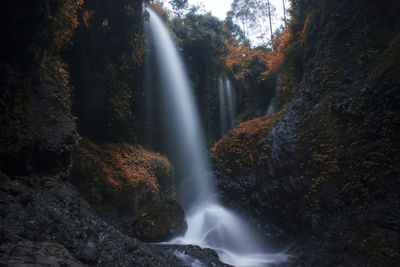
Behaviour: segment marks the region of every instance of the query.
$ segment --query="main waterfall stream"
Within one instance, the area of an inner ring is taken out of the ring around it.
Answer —
[[[273,254],[266,253],[262,245],[238,215],[219,204],[211,182],[213,177],[206,156],[206,147],[195,102],[193,98],[191,86],[182,61],[168,30],[158,15],[147,7],[149,17],[146,23],[146,36],[153,42],[154,54],[154,60],[149,62],[157,65],[157,73],[147,73],[153,85],[159,87],[161,101],[164,107],[163,112],[163,121],[168,144],[167,151],[168,156],[173,158],[175,164],[177,176],[183,182],[180,190],[181,200],[187,216],[188,229],[185,235],[168,242],[174,244],[194,244],[204,248],[213,248],[218,254],[221,261],[236,266],[264,266],[270,263],[276,263],[285,261],[286,257],[283,253]],[[160,82],[153,82],[158,78]]]

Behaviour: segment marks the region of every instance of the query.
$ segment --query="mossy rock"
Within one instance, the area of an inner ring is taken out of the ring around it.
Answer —
[[[130,228],[128,232],[132,235],[144,241],[151,242],[155,242],[164,240],[184,234],[187,229],[187,225],[184,212],[181,206],[175,201],[171,201],[164,203],[158,203],[149,207]]]
[[[175,176],[173,167],[166,157],[157,153],[148,151],[139,146],[124,143],[108,144],[96,144],[84,138],[79,147],[73,154],[73,165],[71,173],[71,181],[78,189],[86,199],[98,212],[112,220],[123,221],[121,228],[130,235],[150,241],[159,241],[183,233],[187,228],[183,209],[176,200]]]

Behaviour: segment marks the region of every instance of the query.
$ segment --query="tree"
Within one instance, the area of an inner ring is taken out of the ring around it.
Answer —
[[[284,19],[285,27],[287,25],[286,18],[286,11],[285,4],[285,0],[282,0],[283,4],[283,11]]]
[[[269,0],[267,0],[266,4],[267,4],[268,15],[270,28],[270,35],[271,39],[270,37],[271,43],[273,39],[272,26],[272,20],[271,15],[272,7]]]
[[[261,38],[263,38],[264,34],[269,30],[271,34],[271,41],[273,34],[272,23],[272,19],[275,13],[275,8],[269,0],[234,0],[231,6],[231,9],[228,13],[228,18],[230,17],[234,22],[239,24],[241,27],[245,36],[248,38],[252,35],[261,33]],[[266,25],[266,19],[267,17],[270,25]]]
[[[255,21],[256,7],[255,8],[256,1],[252,0],[234,0],[234,1],[231,6],[231,10],[228,14],[228,16],[231,16],[239,23],[243,30],[245,36],[248,36],[248,31],[247,33],[248,28],[254,25]]]
[[[173,7],[175,9],[181,9],[186,8],[188,4],[188,0],[170,0],[169,2]]]
[[[177,16],[179,19],[182,15],[183,10],[187,8],[188,6],[188,0],[170,0],[169,2],[171,5],[174,11],[177,15]]]

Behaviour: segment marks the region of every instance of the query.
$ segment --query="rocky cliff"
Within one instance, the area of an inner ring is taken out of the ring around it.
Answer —
[[[399,30],[400,22],[395,14],[400,10],[399,4],[394,1],[357,1],[350,3],[343,1],[294,1],[293,5],[297,8],[291,28],[298,42],[281,69],[277,90],[277,99],[281,109],[279,113],[246,122],[230,132],[214,146],[217,165],[220,171],[219,186],[226,202],[250,216],[260,233],[273,242],[279,243],[284,247],[291,246],[307,265],[328,266],[395,266],[400,264],[399,216],[398,212],[400,187],[399,144],[398,134],[400,127],[398,102],[400,98],[399,62],[400,54]]]

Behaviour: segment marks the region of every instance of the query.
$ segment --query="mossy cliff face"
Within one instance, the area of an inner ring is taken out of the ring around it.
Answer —
[[[73,45],[66,55],[66,59],[71,75],[71,84],[74,88],[74,94],[72,108],[73,113],[77,118],[78,131],[81,135],[97,141],[106,142],[127,142],[134,143],[141,140],[142,120],[144,116],[143,112],[146,101],[144,97],[144,89],[141,69],[144,52],[144,37],[142,31],[142,0],[121,0],[115,1],[99,0],[86,0],[80,11],[80,24],[73,36]]]
[[[22,8],[23,4],[19,1],[6,1],[1,12],[1,17],[5,20],[1,25],[1,35],[5,37],[2,43],[0,63],[1,90],[0,103],[0,157],[1,161],[0,168],[10,174],[26,174],[32,172],[40,172],[56,169],[65,171],[70,162],[70,154],[76,141],[75,123],[70,111],[70,100],[71,90],[68,85],[69,75],[65,70],[65,66],[59,55],[60,51],[68,46],[73,31],[76,27],[76,15],[81,3],[77,1],[30,1],[27,8]]]
[[[96,210],[110,218],[122,220],[119,224],[129,234],[147,241],[158,241],[184,233],[187,227],[184,218],[184,212],[176,200],[175,178],[173,167],[167,159],[159,154],[146,151],[139,146],[133,146],[125,143],[115,144],[95,144],[83,139],[79,147],[73,154],[72,183],[76,185],[79,190]]]
[[[264,166],[269,162],[270,156],[270,138],[268,138],[268,134],[276,121],[284,111],[280,112],[258,118],[242,123],[232,130],[228,132],[226,136],[217,142],[212,149],[214,152],[218,166],[227,174],[232,178],[239,177],[248,174],[262,175],[260,167]]]
[[[302,45],[303,67],[300,74],[290,71],[290,61],[283,70],[291,79],[281,79],[278,96],[278,103],[289,105],[275,122],[258,140],[266,140],[268,159],[260,165],[255,164],[243,171],[238,171],[239,165],[227,168],[224,162],[233,154],[237,153],[236,139],[240,138],[245,145],[237,158],[243,161],[263,158],[264,150],[259,147],[248,145],[253,137],[251,130],[240,134],[232,132],[218,142],[215,148],[216,161],[221,172],[219,184],[228,203],[247,212],[256,223],[261,234],[284,244],[296,244],[294,253],[300,255],[307,263],[322,266],[396,266],[400,264],[400,219],[398,211],[399,203],[400,151],[398,135],[400,125],[398,104],[400,99],[400,79],[399,50],[398,35],[400,23],[395,13],[400,10],[399,4],[394,1],[373,2],[369,1],[357,1],[351,4],[344,1],[297,1],[293,4],[300,6],[298,17],[304,17],[298,28],[303,29],[308,17],[309,27]]]

